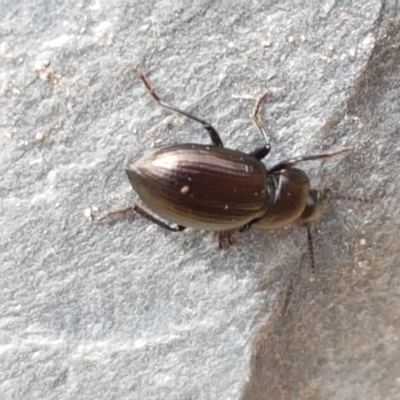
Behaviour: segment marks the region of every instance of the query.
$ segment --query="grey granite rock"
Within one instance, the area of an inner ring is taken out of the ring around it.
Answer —
[[[0,207],[0,308],[0,398],[6,399],[400,399],[399,290],[399,182],[400,164],[399,69],[400,25],[397,2],[383,1],[169,1],[59,2],[58,1],[2,1],[0,20]],[[303,165],[315,184],[337,187],[341,193],[387,200],[372,205],[334,201],[316,228],[315,250],[319,273],[317,282],[308,282],[308,260],[305,234],[301,228],[265,233],[253,231],[236,236],[237,244],[220,252],[212,233],[189,230],[181,234],[166,232],[137,216],[111,225],[94,224],[90,217],[137,200],[124,173],[124,163],[155,145],[183,142],[207,142],[207,135],[198,125],[162,111],[148,96],[135,73],[143,70],[162,98],[212,121],[228,147],[250,151],[262,144],[262,138],[249,121],[254,99],[268,88],[274,94],[260,114],[271,132],[273,149],[267,164],[295,155],[354,145],[353,155]]]

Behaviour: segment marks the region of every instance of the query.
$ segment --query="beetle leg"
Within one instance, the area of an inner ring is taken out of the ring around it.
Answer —
[[[252,120],[254,124],[258,129],[264,138],[267,143],[262,147],[257,149],[250,154],[259,160],[263,159],[265,157],[270,153],[271,149],[270,138],[266,131],[265,127],[258,115],[261,103],[265,100],[266,97],[270,95],[269,90],[262,95],[258,98],[253,109]]]
[[[154,216],[152,213],[142,206],[138,204],[136,204],[132,207],[134,211],[135,211],[152,222],[167,230],[175,232],[180,232],[187,228],[186,227],[179,225],[173,226],[168,224]]]
[[[218,133],[214,127],[207,121],[195,116],[188,112],[180,109],[167,103],[160,99],[154,90],[150,85],[146,79],[143,73],[139,72],[139,78],[141,79],[150,95],[159,105],[165,109],[172,111],[185,116],[188,118],[200,123],[205,128],[208,133],[213,144],[218,147],[224,147],[221,139]]]
[[[354,149],[351,147],[347,147],[337,150],[328,151],[314,155],[308,155],[294,158],[282,161],[268,169],[268,173],[272,173],[291,168],[298,163],[305,161],[317,160],[321,159],[322,160],[326,160],[333,156],[343,153],[348,152]]]
[[[176,226],[172,226],[155,217],[146,209],[138,204],[134,204],[134,206],[130,206],[117,209],[108,213],[102,217],[97,219],[97,222],[100,222],[110,217],[112,218],[120,215],[125,214],[131,211],[134,211],[165,229],[172,231],[177,232],[183,231],[186,227],[178,225]]]

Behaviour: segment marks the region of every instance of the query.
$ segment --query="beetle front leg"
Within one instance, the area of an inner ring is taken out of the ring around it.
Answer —
[[[141,79],[150,95],[160,106],[167,110],[172,111],[185,116],[188,118],[200,123],[205,128],[208,133],[213,144],[218,147],[224,147],[221,139],[218,133],[214,127],[207,121],[195,116],[188,112],[180,109],[165,102],[158,96],[154,90],[150,85],[146,79],[143,73],[139,72],[139,78]]]
[[[152,213],[142,206],[138,205],[140,204],[136,204],[133,206],[133,210],[135,211],[152,222],[165,229],[171,231],[176,232],[180,232],[187,228],[186,227],[179,225],[173,226],[166,223],[160,219],[154,216]]]

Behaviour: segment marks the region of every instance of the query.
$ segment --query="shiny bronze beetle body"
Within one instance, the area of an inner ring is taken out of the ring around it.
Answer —
[[[208,133],[212,143],[208,145],[196,144],[183,144],[167,146],[155,149],[138,159],[129,161],[125,169],[130,182],[144,205],[135,204],[132,208],[139,213],[164,228],[174,231],[181,231],[187,227],[217,231],[245,230],[252,226],[261,229],[273,229],[296,223],[306,226],[308,230],[310,250],[313,263],[311,236],[309,225],[318,219],[329,192],[311,189],[309,178],[304,171],[294,167],[300,162],[310,160],[325,159],[352,149],[348,148],[285,160],[269,168],[260,161],[268,155],[271,149],[269,137],[258,115],[260,105],[268,93],[260,97],[255,104],[252,120],[265,139],[265,144],[250,154],[225,148],[217,131],[206,121],[162,101],[150,86],[143,74],[139,74],[140,78],[155,101],[164,108],[185,116],[202,124]]]
[[[220,231],[246,229],[252,225],[261,229],[270,229],[282,227],[294,222],[309,222],[310,215],[320,214],[316,210],[322,206],[326,197],[325,192],[315,196],[316,191],[310,189],[310,182],[306,172],[294,167],[297,163],[308,160],[325,159],[337,154],[350,150],[349,148],[286,160],[268,169],[261,161],[271,150],[269,137],[258,115],[259,106],[268,93],[257,99],[253,114],[253,121],[264,137],[266,144],[262,147],[249,154],[225,148],[217,132],[209,123],[182,110],[163,102],[150,86],[142,73],[140,78],[153,98],[163,107],[201,123],[210,135],[212,145],[194,144],[181,144],[156,148],[140,158],[127,162],[126,171],[130,182],[142,201],[149,210],[137,205],[137,211],[163,227],[175,231],[189,227],[197,229]],[[158,217],[176,225],[169,225]]]

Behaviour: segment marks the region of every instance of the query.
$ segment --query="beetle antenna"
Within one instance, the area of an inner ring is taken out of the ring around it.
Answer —
[[[359,202],[369,204],[374,204],[376,201],[373,199],[369,197],[360,197],[348,195],[336,194],[332,194],[330,193],[326,196],[330,198],[330,199],[339,200],[350,201],[355,202]]]
[[[310,282],[311,282],[315,281],[316,273],[316,269],[314,251],[313,240],[311,230],[311,224],[307,224],[306,226],[307,232],[307,241],[311,264],[310,267],[310,274],[309,278]]]

